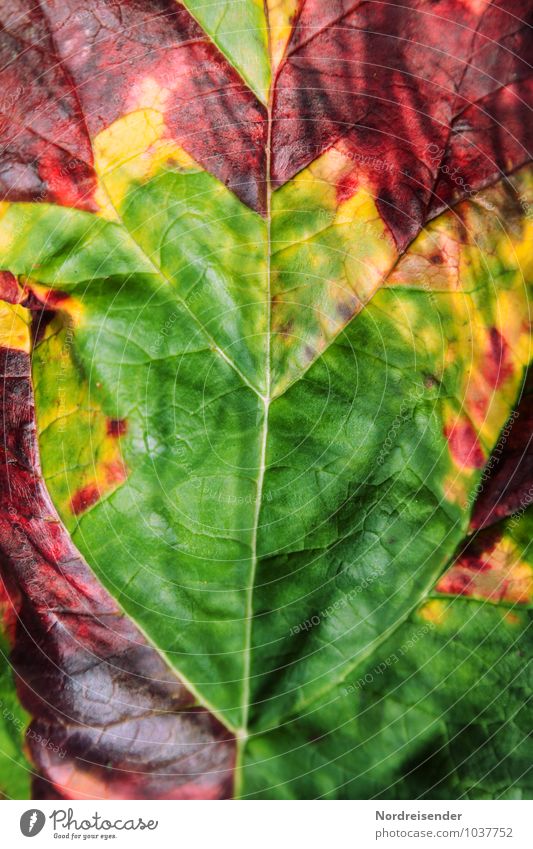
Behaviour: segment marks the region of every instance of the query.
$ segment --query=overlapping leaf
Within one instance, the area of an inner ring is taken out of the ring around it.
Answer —
[[[474,528],[527,506],[528,466],[502,464],[488,488],[484,471],[521,393],[530,353],[528,283],[531,278],[530,68],[523,10],[511,0],[481,8],[477,2],[257,2],[50,3],[6,3],[2,33],[2,83],[17,96],[4,103],[0,253],[3,299],[5,491],[2,539],[7,587],[19,600],[13,656],[21,697],[37,728],[59,751],[32,745],[38,795],[142,797],[241,796],[506,795],[528,791],[523,743],[528,687],[522,662],[531,589],[528,522],[464,544],[472,511]],[[521,462],[528,413],[522,411],[509,442]],[[29,373],[30,355],[42,473],[39,466]],[[499,694],[487,719],[485,690]],[[142,746],[154,733],[162,755]]]

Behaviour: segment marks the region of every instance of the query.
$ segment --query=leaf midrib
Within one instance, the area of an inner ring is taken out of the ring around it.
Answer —
[[[172,665],[175,672],[203,705],[231,731],[244,741],[248,733],[248,717],[251,704],[250,698],[253,645],[253,601],[257,569],[260,558],[258,552],[258,535],[264,483],[267,468],[266,460],[269,430],[269,409],[272,401],[284,395],[290,387],[303,378],[319,357],[316,358],[279,392],[272,392],[271,366],[271,316],[272,310],[271,287],[272,259],[271,231],[272,221],[271,209],[273,192],[270,176],[270,166],[272,123],[272,111],[269,103],[269,122],[266,154],[267,166],[266,198],[267,202],[266,231],[267,235],[266,254],[266,292],[267,328],[265,352],[266,366],[265,370],[266,390],[264,394],[251,382],[239,367],[216,342],[214,338],[178,292],[173,280],[154,261],[126,224],[106,187],[106,176],[102,177],[101,184],[122,228],[141,253],[156,275],[164,279],[172,290],[173,294],[192,321],[203,333],[214,351],[231,367],[241,380],[262,401],[264,414],[259,442],[255,510],[251,534],[250,580],[246,590],[246,610],[244,620],[245,634],[243,654],[242,699],[241,703],[242,721],[237,725],[225,718],[194,688],[180,669]],[[372,644],[364,654],[340,676],[321,689],[307,702],[297,705],[297,711],[320,698],[336,686],[378,648],[403,621],[403,618]],[[435,577],[407,613],[406,618],[427,598],[441,572],[442,566]],[[326,351],[357,316],[352,316],[329,341]],[[376,291],[382,286],[402,257],[402,251],[388,270]],[[137,621],[137,625],[151,644],[157,647]],[[326,352],[321,350],[320,357]]]
[[[273,191],[271,176],[272,103],[269,96],[266,159],[266,199],[267,213],[264,219],[266,226],[266,291],[267,329],[265,351],[265,393],[252,383],[232,358],[228,356],[199,318],[180,295],[172,279],[154,261],[127,225],[106,186],[106,175],[101,176],[101,184],[120,225],[141,253],[156,275],[164,279],[191,320],[204,334],[214,352],[228,364],[241,380],[260,400],[263,406],[263,420],[259,442],[255,507],[251,536],[250,579],[246,591],[246,607],[244,620],[245,634],[243,653],[242,697],[241,706],[241,724],[236,725],[224,716],[200,694],[180,669],[173,665],[173,669],[204,707],[215,715],[237,738],[237,745],[242,748],[248,736],[248,720],[251,703],[250,699],[253,645],[253,600],[259,556],[258,551],[258,535],[266,467],[266,459],[269,429],[269,413],[271,402],[281,397],[308,372],[313,365],[347,328],[356,317],[352,316],[328,341],[328,346],[287,384],[277,391],[272,392],[271,348],[271,325],[272,309],[271,286],[272,260],[273,255],[271,234],[272,220],[271,212]],[[349,671],[351,673],[361,663],[402,623],[403,619],[385,633],[382,639],[377,640]],[[376,292],[381,288],[402,257],[402,251],[388,270]],[[435,584],[433,579],[431,584],[406,615],[410,615],[427,595]],[[337,679],[315,694],[318,699],[339,683]],[[157,646],[136,620],[137,625],[148,641],[161,653]],[[314,695],[310,702],[315,702]]]
[[[272,105],[272,87],[270,87],[267,109],[266,185],[266,306],[267,316],[265,348],[265,375],[266,391],[263,397],[263,419],[260,443],[257,484],[251,546],[252,551],[250,577],[247,593],[245,617],[245,639],[243,663],[242,729],[245,736],[248,732],[248,721],[250,705],[250,683],[252,660],[252,644],[253,598],[258,561],[257,541],[266,468],[266,460],[271,392],[271,266],[272,253],[271,246],[271,205],[272,195],[271,172]],[[270,53],[270,29],[268,29],[269,49]]]
[[[195,325],[199,327],[209,341],[213,349],[235,372],[246,386],[256,394],[263,404],[263,422],[261,431],[254,518],[251,533],[251,556],[250,579],[246,592],[245,635],[243,654],[243,694],[241,704],[241,726],[235,726],[201,695],[179,668],[172,667],[202,705],[221,721],[236,737],[238,750],[237,767],[238,771],[244,745],[248,735],[248,718],[250,706],[250,690],[252,646],[253,597],[257,567],[259,559],[257,549],[259,520],[262,504],[262,497],[266,467],[266,453],[268,437],[268,416],[271,399],[271,294],[271,210],[272,186],[270,177],[272,122],[272,104],[269,96],[268,111],[268,125],[266,159],[266,194],[267,212],[265,221],[267,234],[266,253],[266,292],[267,328],[265,352],[265,378],[266,390],[264,395],[246,376],[234,361],[227,355],[197,316],[192,311],[185,300],[180,296],[170,277],[151,258],[129,228],[107,189],[104,175],[100,180],[111,207],[124,230],[142,253],[156,275],[161,276],[171,287],[176,298],[183,307]],[[140,630],[151,644],[155,645],[140,625]]]

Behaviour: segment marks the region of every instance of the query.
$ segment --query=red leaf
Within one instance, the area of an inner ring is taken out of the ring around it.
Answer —
[[[530,67],[532,47],[528,26],[521,20],[524,5],[514,1],[485,6],[481,13],[477,3],[454,0],[390,2],[362,2],[358,0],[307,0],[303,7],[277,80],[274,107],[272,170],[275,183],[283,184],[341,137],[351,153],[358,172],[372,181],[382,216],[389,225],[400,249],[415,237],[426,220],[451,203],[474,192],[530,159],[525,146],[532,129],[533,86]]]
[[[23,0],[11,0],[0,9],[1,31],[0,49],[7,63],[0,75],[2,90],[20,93],[9,121],[1,129],[0,141],[7,147],[1,176],[5,198],[12,200],[42,200],[93,209],[92,193],[95,187],[90,141],[99,131],[142,102],[143,86],[154,83],[169,91],[164,113],[168,134],[248,204],[264,212],[266,111],[184,8],[170,0],[149,0],[145,3],[95,0],[65,4],[62,0],[52,0],[38,7]]]
[[[468,196],[529,159],[525,144],[532,127],[533,85],[530,72],[531,44],[521,5],[515,0],[482,8],[476,2],[408,0],[403,4],[349,0],[308,0],[301,8],[285,56],[276,74],[272,107],[272,180],[279,186],[339,140],[354,160],[354,170],[372,182],[381,212],[401,249],[416,236],[423,224],[451,203]],[[6,199],[39,199],[92,209],[95,184],[89,140],[123,114],[142,104],[143,85],[158,85],[165,91],[164,116],[168,134],[252,208],[265,212],[267,112],[189,14],[171,0],[150,0],[145,4],[82,0],[66,5],[57,0],[37,8],[22,0],[11,0],[4,10],[0,48],[8,61],[0,75],[3,88],[19,93],[0,129],[6,149],[6,163],[0,176]]]
[[[92,166],[92,151],[85,124],[73,86],[68,74],[58,61],[52,34],[49,30],[43,12],[38,5],[20,0],[10,0],[0,8],[0,88],[3,94],[0,100],[0,144],[2,151],[2,164],[0,170],[0,188],[5,199],[26,201],[37,200],[60,203],[92,211],[97,209],[92,197],[96,182]]]

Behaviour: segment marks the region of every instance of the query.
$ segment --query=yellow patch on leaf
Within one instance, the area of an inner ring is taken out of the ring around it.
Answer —
[[[446,608],[447,606],[445,602],[437,599],[433,599],[424,603],[418,610],[418,616],[426,622],[430,623],[437,626],[444,622],[446,615]]]
[[[31,348],[30,343],[30,331],[31,315],[29,311],[18,304],[15,305],[0,301],[0,347],[17,350],[29,353]]]
[[[332,147],[273,195],[271,241],[273,250],[271,268],[272,292],[272,330],[273,393],[278,394],[304,369],[309,366],[347,324],[369,302],[397,258],[397,249],[377,209],[371,188],[354,176],[354,162],[340,150]]]
[[[116,219],[120,217],[118,213],[125,197],[132,184],[148,180],[166,163],[171,162],[173,166],[185,171],[198,171],[199,167],[191,157],[178,145],[165,137],[166,128],[162,112],[152,108],[145,108],[130,113],[116,121],[96,136],[94,143],[95,169],[99,179],[99,187],[95,195],[103,216],[110,219]]]
[[[85,375],[72,356],[72,328],[65,314],[58,313],[47,327],[43,337],[34,350],[37,376],[45,373],[40,364],[46,364],[46,379],[36,380],[35,387],[38,430],[44,474],[49,481],[53,498],[63,520],[70,528],[76,517],[95,505],[99,500],[115,491],[126,479],[128,472],[122,453],[121,439],[127,432],[126,420],[110,418],[103,410],[103,402],[100,398],[98,384],[90,386]]]
[[[270,36],[270,46],[272,73],[274,75],[285,53],[286,48],[291,36],[293,28],[293,22],[300,6],[302,0],[267,0],[266,7],[267,5]]]

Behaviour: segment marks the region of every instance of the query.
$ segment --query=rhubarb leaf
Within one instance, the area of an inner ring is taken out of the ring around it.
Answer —
[[[531,353],[529,317],[533,192],[530,156],[532,82],[529,31],[514,0],[481,8],[477,2],[416,0],[384,6],[351,0],[200,2],[49,2],[36,7],[14,0],[1,13],[2,84],[11,93],[1,112],[0,266],[3,433],[2,569],[18,619],[10,638],[20,700],[32,717],[31,729],[56,747],[30,746],[37,797],[62,798],[388,797],[528,794],[523,729],[527,726],[526,627],[531,595],[527,500],[531,485],[523,440],[529,415],[526,399],[499,470],[494,459],[521,397]],[[494,716],[486,717],[487,691],[496,693]]]

